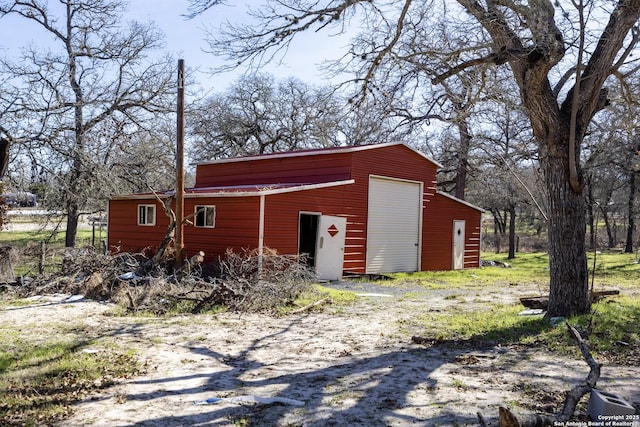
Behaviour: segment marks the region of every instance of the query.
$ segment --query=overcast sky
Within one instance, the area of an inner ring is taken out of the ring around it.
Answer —
[[[244,6],[216,6],[195,19],[189,20],[181,16],[188,12],[188,0],[130,0],[129,12],[125,15],[127,19],[143,22],[153,21],[166,34],[167,52],[172,53],[175,57],[184,59],[188,69],[199,71],[193,76],[206,90],[221,91],[241,75],[241,71],[226,74],[213,77],[207,72],[210,68],[222,64],[212,54],[204,52],[207,48],[203,27],[229,20],[235,21],[243,18]],[[285,59],[286,64],[280,66],[270,65],[265,70],[277,78],[296,77],[305,82],[320,84],[324,83],[322,73],[317,69],[317,65],[328,56],[335,58],[340,56],[344,42],[331,38],[326,35],[308,34],[295,40]],[[24,19],[10,16],[0,19],[0,55],[12,57],[19,54],[19,48],[28,44],[32,41],[38,46],[43,41],[38,39],[38,34],[34,33],[35,25],[25,23]]]

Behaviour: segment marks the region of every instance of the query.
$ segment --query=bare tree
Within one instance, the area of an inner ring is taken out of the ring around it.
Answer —
[[[345,57],[349,67],[357,73],[354,81],[359,84],[361,97],[377,92],[378,82],[391,76],[402,79],[405,74],[403,68],[408,59],[431,64],[429,68],[440,72],[431,82],[441,84],[464,70],[480,66],[506,66],[519,89],[520,97],[537,141],[539,158],[548,192],[549,219],[550,289],[548,316],[562,316],[588,312],[590,305],[585,239],[584,175],[579,161],[583,139],[595,114],[608,104],[605,82],[613,75],[630,72],[628,64],[640,33],[636,28],[640,12],[640,0],[620,0],[613,2],[576,0],[565,10],[564,5],[547,0],[534,0],[527,2],[458,0],[454,1],[410,0],[381,4],[367,0],[351,0],[308,2],[280,1],[264,1],[263,7],[251,11],[255,25],[227,25],[211,40],[212,51],[229,57],[231,66],[247,63],[255,64],[273,57],[267,52],[284,52],[297,33],[325,28],[344,29],[353,18],[362,23],[362,34]],[[452,28],[458,35],[443,46],[429,41],[442,39],[428,36],[441,28]],[[192,0],[203,10],[217,2]]]
[[[189,130],[193,140],[191,151],[192,158],[197,161],[246,155],[345,145],[359,145],[371,142],[385,142],[394,132],[387,116],[379,109],[361,105],[356,108],[345,107],[347,101],[331,88],[311,86],[293,78],[276,81],[273,76],[261,74],[242,77],[223,92],[211,96],[200,105],[193,106],[188,114]]]
[[[604,220],[607,237],[607,247],[612,248],[618,245],[622,238],[618,238],[619,219],[626,220],[625,245],[625,252],[633,253],[633,240],[635,231],[636,203],[638,164],[638,157],[637,153],[640,148],[638,138],[637,102],[631,98],[613,105],[597,120],[593,129],[585,138],[585,171],[587,176],[588,222],[591,233],[591,247],[595,248],[596,243],[595,228],[597,219]],[[619,97],[619,91],[611,95]]]
[[[638,132],[638,113],[640,109],[640,99],[637,94],[640,80],[636,74],[630,78],[620,80],[618,93],[620,97],[613,109],[613,114],[619,120],[610,121],[610,126],[617,129],[623,142],[617,152],[623,152],[618,165],[625,176],[627,198],[625,203],[627,223],[624,249],[624,253],[634,253],[634,239],[636,231],[636,217],[640,211],[637,197],[640,175],[640,136]]]
[[[5,82],[0,80],[0,105],[2,109],[0,112],[0,228],[6,221],[6,209],[7,211],[6,201],[2,195],[5,191],[4,177],[7,171],[10,159],[10,150],[14,138],[6,126],[6,111],[11,103],[9,99],[7,98],[3,89]]]
[[[6,221],[6,202],[2,194],[4,193],[5,189],[3,178],[5,174],[7,167],[9,159],[10,140],[8,136],[6,137],[2,135],[3,131],[0,135],[0,229]],[[2,131],[1,127],[0,131]]]
[[[192,108],[189,116],[190,130],[195,142],[192,148],[193,157],[197,160],[202,160],[292,150],[304,148],[336,145],[333,131],[334,123],[333,119],[339,114],[339,108],[328,92],[313,88],[296,79],[290,79],[277,82],[272,76],[261,74],[242,77],[226,91],[212,96],[204,101],[203,105]]]
[[[407,126],[411,129],[423,126],[429,126],[433,121],[445,126],[442,144],[447,146],[442,149],[448,153],[439,159],[444,167],[440,174],[439,186],[464,201],[469,169],[469,155],[473,148],[473,119],[477,111],[477,105],[480,101],[480,95],[485,88],[484,81],[485,76],[483,72],[478,73],[473,70],[461,73],[438,87],[416,83],[412,85],[407,81],[390,88],[385,92],[394,92],[389,110],[390,114],[401,119],[400,126]],[[433,70],[417,65],[419,69],[411,72],[418,75],[422,72],[434,76]]]
[[[66,246],[74,246],[79,218],[100,182],[95,160],[109,155],[104,150],[116,149],[118,139],[136,129],[142,128],[156,115],[168,112],[172,104],[166,96],[171,91],[172,83],[170,61],[150,59],[148,55],[162,45],[163,36],[153,26],[131,22],[124,26],[121,14],[125,9],[120,0],[62,0],[55,2],[36,0],[0,1],[0,18],[11,13],[24,20],[25,29],[43,34],[49,42],[45,47],[33,46],[24,49],[21,57],[2,63],[2,73],[10,78],[10,86],[12,103],[6,114],[18,117],[16,134],[21,136],[34,159],[50,172],[59,185],[58,200],[66,215]],[[105,127],[106,122],[120,127],[121,135],[116,136]]]
[[[516,213],[527,206],[532,206],[541,220],[545,223],[546,210],[542,205],[540,194],[533,178],[538,163],[535,157],[534,143],[528,120],[509,90],[509,85],[497,83],[492,84],[494,91],[491,97],[483,101],[478,114],[478,132],[476,136],[480,150],[473,160],[479,165],[475,168],[477,172],[472,199],[491,212],[500,226],[498,231],[508,235],[508,259],[514,259],[516,250]]]

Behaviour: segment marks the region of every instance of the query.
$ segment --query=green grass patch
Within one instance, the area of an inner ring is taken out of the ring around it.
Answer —
[[[605,252],[598,254],[591,252],[588,255],[588,266],[590,276],[594,270],[594,258],[595,262],[594,288],[597,292],[598,287],[632,287],[637,286],[640,275],[640,263],[638,263],[637,254],[624,253],[618,252]],[[591,276],[589,284],[591,285]]]
[[[521,343],[551,327],[549,323],[540,317],[521,316],[517,314],[525,309],[520,305],[487,305],[485,310],[479,310],[448,312],[429,312],[419,317],[417,322],[425,328],[426,336],[433,337],[436,342],[458,342],[462,343],[475,342],[482,344],[506,344]]]
[[[4,343],[0,351],[0,425],[13,425],[30,426],[55,424],[70,414],[72,405],[90,393],[113,384],[120,379],[129,377],[141,371],[135,355],[130,352],[120,352],[110,348],[105,348],[90,340],[56,338],[39,342],[33,334],[26,336],[4,328],[0,333],[0,342]],[[41,336],[56,336],[55,331],[49,331]]]
[[[392,281],[380,281],[375,283],[384,286],[400,286],[404,283],[416,284],[427,289],[471,289],[488,285],[533,284],[548,285],[549,280],[548,257],[547,253],[529,253],[525,254],[518,254],[518,257],[512,260],[507,260],[507,254],[483,254],[483,259],[509,263],[510,268],[492,267],[486,267],[473,269],[429,272],[403,273],[391,273]]]
[[[44,273],[47,274],[59,272],[64,250],[65,236],[64,231],[60,232],[52,232],[51,230],[35,231],[3,231],[0,231],[0,245],[13,247],[16,251],[17,255],[13,261],[13,270],[16,277],[35,276],[39,274],[40,266],[41,243],[45,242]],[[90,246],[92,242],[92,230],[80,229],[77,234],[77,247]]]
[[[431,312],[418,317],[417,322],[423,329],[422,336],[431,338],[434,343],[458,347],[472,346],[519,345],[574,354],[576,358],[580,359],[577,346],[568,333],[564,322],[555,325],[540,316],[522,316],[518,315],[525,307],[518,305],[487,305],[485,310],[475,310],[451,312]],[[568,322],[577,328],[588,342],[594,356],[601,362],[640,366],[640,299],[619,295],[618,297],[606,299],[594,304],[590,314],[569,318]]]
[[[592,305],[592,314],[579,319],[584,328],[590,331],[589,340],[593,349],[598,352],[610,354],[618,353],[625,354],[634,349],[640,358],[640,314],[640,299],[627,296],[619,296],[615,298],[602,300]]]
[[[51,230],[25,231],[10,231],[2,230],[0,233],[0,244],[15,247],[26,247],[32,245],[38,245],[42,242],[47,242],[47,244],[57,247],[63,247],[65,240],[65,232],[61,231],[55,232]],[[92,236],[92,230],[84,229],[78,229],[76,237],[78,245],[84,245],[91,244]]]
[[[391,281],[376,281],[376,284],[383,286],[401,286],[408,283],[420,286],[429,289],[471,289],[480,288],[486,285],[536,285],[546,289],[549,283],[549,260],[548,253],[518,253],[515,259],[508,260],[506,254],[482,253],[482,259],[488,261],[495,261],[508,264],[509,268],[495,267],[485,267],[473,269],[430,272],[402,273],[393,273]],[[595,272],[592,278],[594,254],[588,253],[589,285],[593,279],[594,290],[616,287],[633,287],[637,285],[640,274],[640,263],[636,263],[636,255],[617,252],[606,252],[596,255]]]
[[[355,292],[344,290],[339,290],[326,287],[319,285],[314,285],[319,294],[321,298],[330,298],[334,304],[341,305],[348,305],[353,303],[357,300],[357,296]]]

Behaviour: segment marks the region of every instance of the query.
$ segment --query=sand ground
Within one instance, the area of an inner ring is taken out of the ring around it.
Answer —
[[[539,406],[548,401],[550,411],[563,397],[563,393],[586,377],[588,367],[584,361],[555,355],[543,349],[521,349],[495,346],[457,349],[414,344],[410,338],[421,333],[415,317],[430,311],[456,310],[458,305],[492,300],[515,303],[519,295],[535,293],[533,289],[520,288],[456,291],[456,297],[451,299],[451,291],[424,291],[370,287],[360,284],[342,284],[362,294],[355,305],[346,307],[328,306],[322,311],[279,317],[255,314],[221,314],[162,318],[113,317],[111,304],[85,300],[66,302],[64,295],[35,298],[32,305],[0,309],[0,324],[9,324],[20,330],[44,331],[43,325],[64,323],[69,334],[75,327],[90,331],[103,344],[108,341],[124,349],[134,349],[146,367],[144,374],[113,386],[78,403],[73,416],[61,425],[70,426],[477,426],[479,411],[489,425],[497,425],[498,406],[502,405],[521,406],[536,400]],[[616,393],[640,407],[640,368],[604,365],[598,386],[604,390]],[[245,399],[275,398],[283,401],[241,402]],[[211,404],[194,404],[212,398],[227,398]]]

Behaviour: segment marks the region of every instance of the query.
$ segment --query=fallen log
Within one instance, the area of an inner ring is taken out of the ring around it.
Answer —
[[[524,297],[520,298],[521,304],[527,308],[534,309],[541,309],[546,310],[548,306],[549,300],[549,296],[540,296],[538,297]],[[619,290],[608,290],[604,291],[596,291],[591,293],[591,300],[594,302],[598,301],[608,296],[617,295],[621,294]]]
[[[600,364],[596,362],[590,352],[587,344],[582,338],[580,334],[574,327],[567,323],[568,331],[576,341],[585,360],[590,367],[590,371],[584,382],[573,387],[566,397],[562,411],[558,415],[535,414],[522,415],[518,414],[506,407],[499,407],[499,425],[502,427],[538,427],[564,424],[573,417],[576,407],[581,398],[595,387],[600,375]]]

